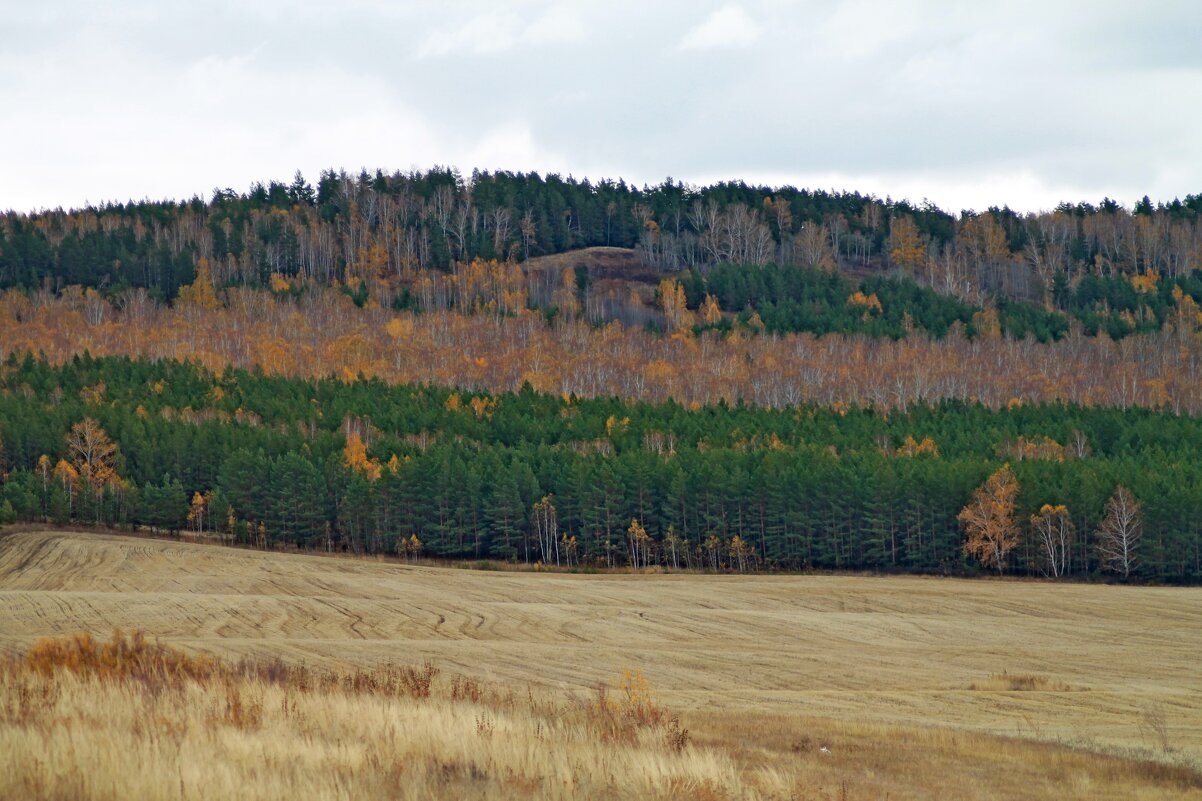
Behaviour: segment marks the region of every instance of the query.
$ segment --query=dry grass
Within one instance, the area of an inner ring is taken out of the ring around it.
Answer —
[[[1189,770],[979,734],[786,719],[778,715],[697,714],[698,740],[659,704],[644,677],[634,670],[589,695],[560,698],[534,687],[521,693],[461,677],[448,683],[428,668],[338,671],[221,660],[188,654],[118,632],[105,644],[84,636],[40,643],[0,670],[0,798],[147,799],[234,797],[245,799],[443,799],[533,797],[544,799],[665,799],[1048,798],[1135,799],[1202,798],[1202,778]],[[395,680],[397,675],[425,675],[430,681],[417,684]]]
[[[432,678],[420,688],[393,681],[406,670],[338,672],[225,663],[119,635],[98,648],[87,637],[40,643],[0,673],[0,798],[161,799],[188,798],[493,798],[527,794],[543,798],[674,798],[701,788],[719,798],[750,797],[733,762],[715,749],[672,748],[662,710],[653,705],[637,673],[624,678],[612,692],[569,701],[484,687],[474,702],[431,689],[437,675],[422,667],[411,672]]]
[[[72,673],[66,664],[5,679],[0,737],[0,776],[19,766],[23,791],[0,789],[0,797],[81,798],[224,796],[255,798],[445,797],[918,798],[1200,798],[1196,768],[1202,748],[1202,590],[858,577],[582,576],[465,571],[256,552],[102,535],[27,532],[0,539],[0,649],[25,654],[42,637],[139,628],[236,672],[219,680],[179,673],[164,691],[146,679],[108,681],[102,669]],[[105,643],[74,641],[36,653],[94,652],[102,667]],[[630,666],[641,667],[599,695],[593,689]]]
[[[1069,684],[1042,676],[1027,674],[1012,674],[1004,672],[993,675],[984,680],[973,682],[968,688],[975,691],[996,692],[1071,692],[1075,689]]]

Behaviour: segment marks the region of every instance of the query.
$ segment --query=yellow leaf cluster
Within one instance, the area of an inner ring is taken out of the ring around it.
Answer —
[[[344,462],[350,469],[363,474],[371,481],[378,480],[383,472],[379,460],[368,458],[365,445],[357,432],[352,432],[347,435],[344,450]]]
[[[489,397],[488,398],[477,396],[470,401],[469,405],[478,420],[487,417],[491,417],[492,412],[496,406],[496,402],[495,398]]]
[[[612,436],[626,431],[630,423],[630,417],[625,417],[620,420],[611,414],[607,419],[606,424],[606,434]]]
[[[877,295],[874,293],[866,295],[861,291],[857,291],[848,297],[848,304],[865,308],[866,312],[875,312],[879,314],[883,313],[882,305]]]
[[[197,275],[192,284],[180,288],[178,299],[178,303],[183,306],[190,306],[209,311],[216,310],[220,305],[210,278],[208,260],[202,257],[197,263]]]
[[[1145,274],[1131,276],[1130,281],[1134,288],[1139,292],[1143,294],[1148,294],[1156,292],[1159,276],[1156,271],[1151,271]]]
[[[921,441],[917,441],[912,435],[907,435],[901,446],[897,449],[896,453],[898,456],[910,458],[922,455],[928,455],[936,458],[940,456],[939,448],[932,438],[928,437],[924,437]]]
[[[998,450],[999,458],[1008,458],[1016,461],[1031,460],[1039,460],[1061,462],[1065,461],[1068,455],[1067,449],[1052,438],[1044,436],[1037,436],[1029,439],[1020,435],[1017,439],[1004,443]]]
[[[719,305],[714,295],[706,294],[700,310],[702,320],[705,325],[714,325],[721,321],[722,315]]]

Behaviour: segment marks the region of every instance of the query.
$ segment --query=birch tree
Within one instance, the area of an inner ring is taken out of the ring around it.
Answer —
[[[1142,537],[1143,511],[1141,505],[1126,487],[1119,485],[1105,506],[1104,516],[1097,533],[1099,555],[1104,569],[1121,575],[1126,581],[1138,565],[1137,551]]]
[[[1015,501],[1018,490],[1018,482],[1009,464],[1005,464],[991,475],[983,485],[976,490],[970,503],[962,509],[957,518],[966,531],[967,539],[963,547],[966,554],[980,561],[983,566],[997,569],[1000,576],[1003,572],[1009,552],[1019,543],[1018,528],[1014,517]]]

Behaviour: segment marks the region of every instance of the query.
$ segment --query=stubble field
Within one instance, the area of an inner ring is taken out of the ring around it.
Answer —
[[[583,697],[628,669],[641,671],[660,705],[675,712],[692,733],[690,754],[719,759],[733,778],[643,788],[664,797],[696,797],[700,786],[714,797],[915,798],[950,793],[959,797],[1202,798],[1198,776],[1202,739],[1202,589],[1130,587],[907,577],[809,576],[586,575],[491,572],[248,550],[108,535],[34,531],[0,537],[0,651],[16,656],[41,638],[136,629],[186,651],[226,657],[276,658],[322,670],[431,663],[444,672],[550,699]],[[561,797],[624,797],[613,777]],[[509,785],[480,793],[531,794]],[[315,796],[345,797],[324,789]]]

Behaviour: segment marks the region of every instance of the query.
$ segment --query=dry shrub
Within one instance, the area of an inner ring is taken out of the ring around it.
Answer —
[[[407,666],[384,666],[370,670],[358,669],[346,672],[333,671],[321,675],[318,684],[323,691],[338,690],[355,694],[366,694],[395,697],[429,698],[434,682],[440,671],[428,660],[421,667]]]
[[[479,704],[484,696],[484,687],[478,680],[460,675],[456,675],[452,678],[450,691],[452,700],[464,700]]]
[[[592,701],[579,705],[579,710],[588,726],[596,732],[602,741],[632,743],[637,740],[640,731],[665,728],[674,723],[679,730],[679,719],[669,717],[665,709],[659,705],[649,683],[639,670],[623,670],[619,679],[611,684],[599,684]],[[684,729],[680,749],[687,745],[688,733]],[[676,740],[681,736],[679,731]]]
[[[88,633],[78,634],[62,639],[44,639],[35,644],[18,662],[18,666],[43,675],[51,675],[60,670],[111,680],[135,680],[151,685],[171,684],[185,679],[203,682],[227,671],[221,663],[209,657],[189,655],[181,651],[148,641],[140,631],[134,631],[128,636],[116,629],[107,643],[99,643]]]
[[[1071,685],[1047,677],[1030,674],[1012,674],[1004,672],[992,674],[985,680],[971,683],[969,689],[975,691],[990,691],[999,692],[1020,691],[1043,692],[1070,692],[1074,689]]]
[[[671,751],[679,753],[685,750],[688,746],[690,737],[689,730],[680,725],[679,718],[673,717],[666,724],[664,737],[666,746]]]
[[[1166,713],[1161,705],[1148,705],[1142,710],[1139,727],[1141,734],[1149,738],[1166,755],[1172,751]]]
[[[252,730],[257,729],[261,726],[263,717],[263,706],[262,699],[254,697],[248,693],[244,694],[241,687],[237,683],[228,682],[225,687],[225,697],[223,713],[217,718],[220,722],[241,730]]]
[[[619,693],[618,710],[623,716],[642,726],[658,726],[664,721],[665,710],[659,706],[649,683],[640,671],[627,669],[623,673],[617,685],[617,689]]]
[[[0,698],[0,722],[10,723],[22,726],[40,718],[47,710],[53,708],[59,696],[58,685],[52,682],[40,681],[29,675],[14,674],[14,691]]]
[[[425,698],[430,696],[431,688],[433,681],[437,676],[440,670],[427,660],[420,668],[405,666],[399,669],[400,684],[406,695],[416,698]]]

